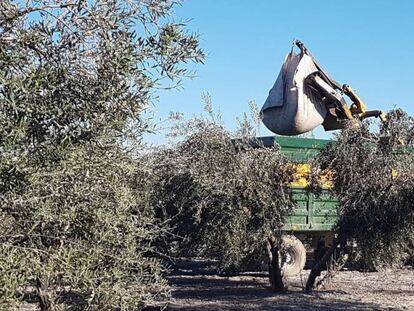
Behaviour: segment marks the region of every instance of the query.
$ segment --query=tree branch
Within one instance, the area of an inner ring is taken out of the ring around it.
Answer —
[[[17,12],[12,16],[6,18],[6,22],[10,22],[22,16],[38,11],[46,11],[52,9],[61,9],[79,5],[75,2],[71,2],[67,3],[58,5],[46,5],[38,7],[29,7],[23,10]]]

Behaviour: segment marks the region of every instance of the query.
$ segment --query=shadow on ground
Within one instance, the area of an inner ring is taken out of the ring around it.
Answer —
[[[284,294],[275,294],[269,288],[264,286],[261,281],[244,280],[243,277],[220,277],[212,279],[201,275],[201,277],[181,278],[172,278],[171,281],[174,285],[173,298],[173,303],[170,304],[167,310],[235,310],[261,310],[265,311],[270,310],[327,310],[382,310],[378,305],[367,304],[356,301],[350,301],[338,300],[328,296],[342,295],[341,291],[328,290],[323,292],[305,293],[298,291],[289,291]]]
[[[235,276],[226,277],[215,274],[211,262],[195,261],[179,262],[169,279],[172,286],[172,299],[166,310],[201,311],[221,310],[225,311],[258,310],[262,311],[279,310],[294,310],[303,311],[318,310],[323,311],[382,310],[412,310],[407,306],[392,305],[393,301],[399,298],[393,294],[404,294],[412,293],[410,288],[402,288],[398,290],[389,289],[388,292],[374,286],[376,275],[366,275],[355,272],[345,272],[338,277],[337,283],[327,289],[315,291],[311,293],[302,292],[302,288],[305,281],[307,272],[300,277],[288,279],[289,291],[283,294],[278,294],[271,291],[268,285],[267,278],[264,273],[245,273]],[[364,295],[372,295],[371,299],[366,300]],[[367,284],[362,282],[367,279]],[[383,296],[381,292],[388,296]]]

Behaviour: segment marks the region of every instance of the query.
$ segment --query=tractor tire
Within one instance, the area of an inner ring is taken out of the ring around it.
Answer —
[[[288,277],[298,275],[304,268],[306,261],[306,250],[303,244],[299,239],[292,235],[286,235],[282,237],[282,242],[280,255],[280,259],[282,275]]]

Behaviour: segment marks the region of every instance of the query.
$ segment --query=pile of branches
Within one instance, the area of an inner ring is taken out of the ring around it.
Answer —
[[[372,269],[387,265],[402,264],[413,247],[412,243],[414,236],[414,194],[412,190],[414,186],[414,119],[401,110],[393,110],[388,115],[388,121],[380,125],[379,132],[372,131],[369,124],[365,123],[359,128],[351,124],[340,133],[336,141],[323,151],[317,160],[321,169],[326,169],[334,171],[336,175],[333,190],[340,201],[339,218],[335,232],[337,237],[331,250],[338,247],[345,253],[348,244],[357,244],[360,258],[367,269]],[[313,271],[316,277],[319,273],[318,268],[322,268],[323,263]],[[311,287],[314,280],[310,280],[308,286]]]
[[[267,238],[279,232],[286,218],[291,212],[294,205],[291,199],[289,184],[292,175],[286,159],[277,147],[267,148],[254,148],[251,139],[232,140],[230,133],[215,122],[199,122],[183,141],[168,149],[158,152],[156,156],[158,183],[153,197],[159,217],[168,221],[175,238],[165,241],[168,246],[179,245],[172,254],[190,256],[204,256],[217,259],[220,270],[227,272],[241,271],[249,267],[249,263],[256,262],[264,252]]]

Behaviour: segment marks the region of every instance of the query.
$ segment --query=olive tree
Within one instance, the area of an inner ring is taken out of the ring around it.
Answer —
[[[307,284],[307,289],[311,289],[314,285],[315,279],[326,265],[326,261],[335,253],[345,254],[347,244],[356,242],[365,263],[370,263],[371,267],[396,263],[401,261],[409,249],[413,239],[414,217],[414,199],[412,190],[414,185],[414,155],[413,151],[414,133],[414,119],[399,109],[388,113],[388,120],[380,125],[380,129],[376,132],[370,129],[369,123],[364,123],[359,128],[351,124],[341,131],[336,141],[331,144],[323,151],[318,160],[320,168],[335,171],[334,192],[340,201],[339,218],[335,231],[336,237],[332,246],[319,263],[313,268]]]
[[[142,133],[148,125],[142,115],[157,87],[167,87],[166,78],[175,81],[190,73],[181,64],[188,61],[202,61],[204,55],[198,47],[197,35],[186,33],[182,23],[173,22],[169,17],[176,1],[147,1],[127,0],[105,1],[7,1],[1,1],[0,32],[1,149],[2,163],[5,170],[17,170],[29,160],[36,160],[39,155],[39,161],[44,163],[46,152],[52,160],[59,157],[59,148],[72,144],[98,140],[103,137],[120,138],[127,134],[125,127],[133,121],[135,133]]]
[[[167,246],[175,245],[171,241],[178,241],[178,251],[174,255],[197,256],[204,256],[218,260],[218,268],[224,272],[236,272],[248,269],[250,263],[257,263],[258,257],[265,253],[266,244],[269,243],[273,263],[277,263],[272,272],[279,272],[278,278],[279,284],[273,282],[276,290],[283,290],[277,258],[278,236],[286,218],[292,211],[293,205],[289,189],[292,173],[287,160],[282,154],[278,146],[267,148],[254,148],[260,146],[260,142],[253,139],[247,127],[237,132],[243,136],[234,136],[221,125],[218,119],[194,118],[178,128],[185,129],[183,139],[171,147],[160,151],[154,155],[157,167],[156,171],[159,181],[154,192],[154,201],[160,218],[168,220],[173,236],[167,242]]]
[[[17,193],[10,191],[2,195],[2,208],[0,234],[1,271],[0,286],[3,299],[11,300],[25,294],[28,285],[34,286],[42,309],[49,309],[76,307],[80,309],[136,309],[143,306],[159,295],[165,295],[166,282],[162,276],[163,269],[160,262],[152,255],[153,251],[152,241],[159,235],[153,211],[144,198],[149,186],[144,165],[137,171],[136,161],[113,146],[105,147],[79,147],[68,150],[65,158],[52,170],[39,170],[28,176],[27,185],[24,190]]]
[[[185,63],[190,61],[201,62],[205,56],[200,49],[197,35],[186,31],[185,23],[174,21],[173,7],[181,1],[145,0],[92,0],[45,0],[17,1],[1,0],[0,5],[0,250],[0,302],[8,307],[34,291],[42,311],[76,306],[98,310],[133,309],[139,308],[164,291],[165,285],[161,277],[162,268],[153,254],[152,241],[160,234],[147,199],[148,179],[139,177],[149,175],[145,164],[125,152],[131,146],[141,147],[140,141],[149,124],[143,114],[156,96],[156,89],[177,87],[181,78],[192,75]]]

